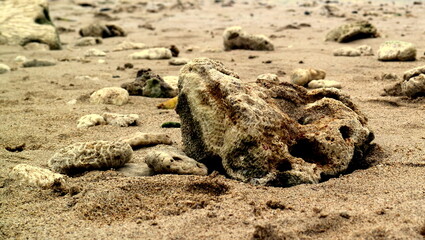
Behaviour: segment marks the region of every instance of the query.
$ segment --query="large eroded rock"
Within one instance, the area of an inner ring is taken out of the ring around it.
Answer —
[[[32,42],[44,43],[49,45],[50,49],[60,49],[61,45],[59,37],[55,27],[50,19],[47,0],[2,0],[0,3],[0,44],[17,45],[23,46]]]
[[[326,41],[334,41],[342,43],[349,42],[360,39],[367,38],[375,38],[379,36],[376,28],[372,24],[367,21],[354,21],[356,22],[348,23],[344,24],[330,31],[326,36]]]
[[[367,125],[367,119],[357,108],[348,96],[342,94],[336,89],[318,89],[310,91],[290,83],[263,80],[253,84],[244,84],[235,73],[224,67],[222,63],[205,58],[199,58],[190,62],[181,69],[179,84],[179,99],[176,110],[180,116],[183,142],[185,151],[188,156],[207,165],[210,170],[218,170],[235,179],[258,184],[281,186],[288,186],[305,183],[316,183],[355,168],[362,164],[363,157],[374,137]]]

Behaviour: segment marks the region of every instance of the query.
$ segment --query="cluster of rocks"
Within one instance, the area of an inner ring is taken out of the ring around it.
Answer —
[[[292,72],[291,77],[291,83],[301,86],[307,87],[311,89],[322,88],[338,88],[338,89],[342,88],[342,86],[340,82],[332,80],[325,80],[326,74],[326,72],[320,69],[315,69],[309,68],[311,69],[296,69]]]
[[[425,97],[425,66],[421,66],[409,70],[405,72],[403,76],[403,80],[402,80],[390,85],[389,87],[384,88],[384,95],[397,96],[406,96],[410,98]],[[393,80],[397,80],[397,78]]]
[[[105,112],[101,115],[97,114],[92,114],[86,115],[80,118],[77,122],[77,128],[87,128],[98,125],[105,125],[105,124],[117,126],[122,127],[134,126],[138,125],[138,123],[139,115],[135,114],[122,114]]]

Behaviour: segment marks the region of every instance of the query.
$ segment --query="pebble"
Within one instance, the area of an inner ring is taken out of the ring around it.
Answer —
[[[155,145],[162,144],[171,145],[172,143],[171,139],[168,135],[161,133],[149,133],[137,132],[133,134],[132,135],[120,138],[120,140],[129,144],[133,149],[142,147]]]
[[[124,30],[120,27],[116,25],[110,24],[106,24],[94,23],[89,25],[82,28],[79,32],[80,36],[85,37],[91,36],[92,37],[97,37],[106,38],[120,36],[126,36],[126,34]]]
[[[118,172],[119,172],[128,177],[135,177],[150,176],[154,175],[154,173],[152,169],[145,163],[127,163],[122,167],[115,170]]]
[[[97,45],[102,43],[102,39],[98,37],[84,37],[79,39],[78,39],[75,44],[75,46],[83,47],[84,46],[92,46]]]
[[[105,118],[98,114],[91,114],[81,117],[77,122],[77,128],[88,128],[93,126],[106,124]]]
[[[25,68],[34,67],[40,67],[53,66],[57,64],[53,61],[47,60],[42,60],[34,59],[32,60],[28,60],[23,63],[23,67]]]
[[[167,59],[171,59],[172,57],[172,53],[170,49],[166,48],[149,48],[151,49],[146,49],[142,51],[131,54],[129,57],[135,60],[138,59],[147,59],[152,60]]]
[[[39,187],[45,189],[47,189],[60,186],[64,184],[66,179],[64,175],[52,172],[50,170],[25,164],[18,164],[13,168],[9,174],[9,178],[31,186]]]
[[[59,173],[70,174],[96,169],[105,169],[122,167],[132,158],[133,151],[130,145],[121,141],[99,141],[83,142],[75,143],[61,149],[57,152],[54,155],[48,162],[49,167],[54,171]]]
[[[382,44],[381,44],[379,49],[378,52],[378,60],[383,61],[414,61],[416,58],[416,53],[417,51],[415,46],[411,43],[400,41],[387,41]]]
[[[69,101],[65,104],[70,105],[75,105],[77,103],[77,99],[73,99]]]
[[[104,104],[109,104],[121,106],[127,103],[129,99],[129,95],[127,91],[125,89],[118,87],[106,87],[108,88],[103,88],[93,93],[90,97],[90,101],[91,103]]]
[[[24,56],[20,56],[22,55],[15,57],[14,61],[20,63],[26,62],[27,60],[28,59]]]
[[[147,47],[146,44],[142,43],[138,43],[134,42],[124,41],[115,47],[112,51],[121,51],[128,50],[141,49],[145,49]]]
[[[136,126],[139,118],[139,115],[135,114],[130,114],[124,115],[126,114],[121,114],[105,112],[102,115],[107,124],[116,126],[125,127],[132,126]]]
[[[313,80],[308,83],[308,88],[312,89],[321,88],[336,88],[341,89],[342,87],[341,83],[337,81],[329,80]]]
[[[291,77],[291,82],[294,84],[298,85],[303,86],[307,85],[310,81],[323,79],[326,77],[326,73],[322,70],[318,69],[314,69],[310,68],[311,69],[296,69],[292,72]]]
[[[225,50],[228,51],[234,49],[258,50],[263,51],[274,51],[274,46],[271,42],[269,38],[263,35],[255,35],[249,34],[243,31],[241,27],[237,26],[233,26],[235,27],[230,27],[224,30],[223,37],[224,42],[223,42]]]
[[[84,55],[86,57],[102,57],[106,56],[106,53],[98,49],[93,48],[88,50],[87,50]]]
[[[4,64],[1,64],[0,62],[0,74],[3,74],[11,71],[10,67]]]
[[[175,97],[170,99],[157,105],[157,108],[160,109],[175,109],[178,101],[178,96]]]
[[[186,58],[174,58],[170,59],[168,63],[170,64],[168,65],[179,66],[184,65],[188,63],[190,60]]]
[[[183,154],[181,154],[171,151],[167,151],[164,150],[160,151],[154,151],[150,152],[146,155],[145,160],[146,164],[157,174],[170,174],[193,175],[202,175],[204,176],[208,174],[208,170],[205,165]]]
[[[27,44],[24,47],[25,50],[34,51],[49,51],[50,49],[49,45],[47,44],[35,42],[31,42]]]

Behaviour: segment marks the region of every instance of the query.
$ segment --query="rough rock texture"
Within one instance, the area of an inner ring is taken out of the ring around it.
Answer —
[[[126,34],[124,30],[120,27],[116,25],[106,24],[106,25],[99,23],[94,23],[82,28],[79,32],[80,36],[85,37],[97,37],[106,38],[120,36],[126,36]]]
[[[204,58],[198,58],[181,68],[179,86],[180,92],[176,112],[180,115],[183,145],[187,155],[207,165],[210,171],[218,170],[235,179],[258,184],[280,186],[288,186],[305,183],[315,183],[356,168],[363,164],[363,157],[375,136],[367,126],[367,119],[357,108],[348,96],[342,94],[336,89],[319,89],[308,91],[304,88],[286,82],[278,83],[265,80],[255,84],[245,84],[240,81],[237,74],[227,69],[219,62]]]
[[[142,147],[155,145],[162,144],[171,145],[172,143],[171,139],[168,135],[160,133],[146,133],[138,132],[134,134],[119,139],[122,141],[129,144],[133,149]]]
[[[154,175],[154,174],[153,170],[149,167],[148,167],[146,163],[127,163],[122,167],[115,170],[117,171],[125,175],[125,176],[132,177],[150,176]]]
[[[35,42],[31,42],[27,44],[24,47],[25,50],[30,51],[48,51],[50,48],[50,46],[46,44],[42,43]]]
[[[61,49],[61,45],[59,37],[55,27],[50,19],[47,0],[4,0],[0,2],[0,44],[19,45],[23,46],[31,42],[36,42],[48,44],[51,49]]]
[[[292,72],[291,77],[291,82],[296,85],[303,86],[307,85],[310,81],[323,79],[326,77],[326,73],[322,70],[318,69],[314,69],[310,68],[311,69],[296,69]]]
[[[155,151],[150,152],[146,155],[145,160],[146,164],[153,170],[155,174],[170,174],[193,175],[207,175],[208,171],[207,167],[203,164],[181,153],[181,154],[173,151],[165,150]]]
[[[125,83],[120,86],[127,90],[130,95],[136,95],[157,98],[171,98],[177,96],[177,90],[168,85],[160,76],[155,74],[149,69],[142,69],[138,71],[135,81],[129,83]]]
[[[342,47],[344,48],[340,48],[333,51],[333,55],[336,56],[345,56],[352,57],[361,56],[361,52],[357,49],[352,47]]]
[[[401,89],[403,94],[410,97],[414,97],[425,96],[425,66],[419,66],[421,67],[414,68],[405,72],[403,76],[403,80],[404,80],[401,84]]]
[[[75,46],[81,46],[79,47],[86,46],[90,46],[97,45],[102,43],[102,39],[98,37],[85,37],[78,39],[75,44]]]
[[[134,126],[136,126],[139,118],[139,115],[137,114],[121,114],[105,112],[105,113],[102,114],[102,116],[105,120],[107,124],[112,125],[123,127]]]
[[[113,50],[114,51],[135,50],[133,49],[142,49],[146,48],[146,44],[142,43],[138,43],[134,42],[124,41],[116,46]]]
[[[121,167],[131,159],[133,151],[130,145],[121,141],[94,141],[90,142],[79,142],[63,148],[56,152],[52,158],[48,162],[49,167],[55,172],[67,174],[72,174],[84,171],[96,169],[104,169]]]
[[[267,74],[262,74],[258,76],[257,77],[257,82],[261,82],[263,80],[272,81],[278,83],[279,83],[280,80],[279,79],[277,75],[276,74],[266,73]]]
[[[1,74],[5,73],[10,72],[11,68],[10,70],[10,67],[4,64],[0,64],[0,74]]]
[[[9,174],[10,178],[31,186],[40,187],[46,189],[58,187],[64,184],[65,180],[65,176],[61,174],[55,173],[50,170],[24,164],[18,164],[13,168]]]
[[[52,66],[56,65],[56,62],[50,60],[46,60],[34,59],[32,60],[28,60],[24,62],[23,62],[22,66],[25,68],[32,67],[43,67]]]
[[[163,59],[171,59],[172,57],[172,53],[170,49],[166,48],[151,48],[143,50],[132,54],[128,56],[133,60],[140,59],[158,60]]]
[[[364,38],[373,38],[378,37],[377,29],[371,24],[367,21],[358,21],[350,23],[344,24],[332,30],[328,33],[326,37],[326,41],[334,41],[342,43]]]
[[[91,114],[81,117],[77,122],[77,128],[88,128],[93,126],[105,124],[106,123],[104,118],[101,115],[97,114]]]
[[[368,45],[361,45],[356,48],[356,50],[357,48],[360,52],[362,56],[372,56],[374,55],[372,47]]]
[[[108,88],[103,88],[91,94],[90,98],[90,102],[93,103],[102,104],[123,105],[127,103],[129,99],[129,94],[125,89],[117,87],[106,87]]]
[[[255,35],[249,34],[243,31],[241,27],[236,26],[234,27],[230,27],[225,30],[223,34],[224,46],[226,51],[234,49],[258,50],[272,51],[274,50],[274,46],[271,42],[269,38],[263,35]]]
[[[106,53],[98,49],[93,48],[88,50],[84,53],[85,58],[86,57],[102,57],[106,56]]]
[[[338,88],[338,89],[342,88],[342,86],[340,82],[331,80],[313,80],[308,83],[308,88],[312,89],[321,88]]]
[[[378,52],[378,60],[383,61],[414,61],[416,58],[416,47],[411,43],[400,41],[387,41],[382,44],[381,44],[379,49]]]

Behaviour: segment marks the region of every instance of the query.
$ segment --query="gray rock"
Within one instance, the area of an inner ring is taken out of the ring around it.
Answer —
[[[129,94],[125,89],[117,87],[106,87],[108,88],[103,88],[91,94],[90,98],[90,102],[92,103],[103,104],[109,104],[121,106],[127,103],[129,99]]]
[[[83,47],[84,46],[92,46],[97,45],[102,43],[102,39],[98,37],[85,37],[78,39],[76,43],[75,42],[75,46]]]
[[[226,28],[223,34],[224,46],[226,51],[234,49],[258,50],[270,51],[274,51],[274,46],[271,42],[269,38],[263,35],[255,35],[249,34],[243,31],[241,27],[237,26],[233,27]]]
[[[134,126],[136,126],[139,118],[139,115],[135,114],[121,114],[105,112],[105,113],[102,114],[102,116],[105,120],[107,124],[112,125],[123,127]]]
[[[326,37],[326,41],[335,41],[340,43],[353,41],[358,39],[367,38],[374,38],[379,36],[375,27],[367,21],[356,21],[356,22],[344,24],[332,30],[328,33]]]
[[[23,67],[25,68],[34,67],[43,67],[52,66],[56,65],[56,62],[49,60],[44,60],[35,59],[31,60],[28,60],[23,63]]]
[[[94,23],[80,29],[79,34],[83,37],[98,37],[105,38],[121,36],[126,36],[126,34],[124,30],[120,27],[116,25],[108,24]]]
[[[32,166],[25,164],[18,164],[13,168],[9,174],[9,178],[31,186],[40,187],[40,188],[49,189],[60,186],[64,184],[66,180],[66,176],[61,174],[55,173],[49,170],[38,167]]]
[[[381,44],[381,45],[378,51],[378,60],[383,61],[414,61],[416,58],[416,47],[411,43],[400,41],[386,41],[385,43]]]
[[[4,74],[5,73],[10,72],[11,68],[10,70],[10,67],[4,64],[1,64],[0,62],[0,74]]]
[[[150,176],[154,175],[154,173],[152,169],[145,163],[127,163],[122,167],[115,170],[129,177],[135,177]]]
[[[200,163],[193,159],[183,154],[178,153],[171,151],[161,150],[163,151],[154,151],[150,152],[146,155],[145,160],[146,164],[157,174],[170,174],[193,175],[207,175],[208,170],[204,164]]]

